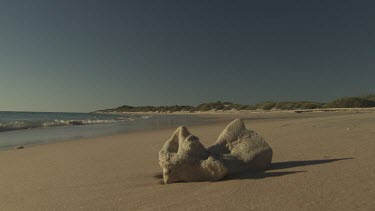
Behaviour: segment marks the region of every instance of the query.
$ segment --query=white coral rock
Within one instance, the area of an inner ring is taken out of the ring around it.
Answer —
[[[192,181],[216,181],[228,175],[238,173],[245,171],[257,171],[266,169],[270,165],[272,158],[272,150],[262,137],[258,135],[255,131],[247,130],[242,120],[236,119],[227,126],[220,135],[216,143],[207,149],[200,143],[198,138],[190,134],[186,127],[182,126],[177,129],[169,140],[165,144],[159,153],[159,163],[163,170],[163,179],[166,184],[170,183],[183,181],[187,182]]]

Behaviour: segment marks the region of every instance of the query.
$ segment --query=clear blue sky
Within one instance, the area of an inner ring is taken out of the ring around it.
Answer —
[[[346,0],[330,1],[293,1],[197,0],[157,0],[112,1],[46,0],[24,1],[10,0],[0,2],[0,110],[57,111],[88,111],[125,105],[165,105],[184,104],[195,105],[202,102],[221,100],[250,104],[267,100],[284,101],[301,100],[328,101],[338,97],[375,93],[375,1]]]

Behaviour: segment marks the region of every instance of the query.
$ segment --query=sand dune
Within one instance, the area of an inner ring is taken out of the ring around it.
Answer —
[[[160,176],[161,170],[158,164],[158,152],[176,128],[135,133],[45,145],[16,150],[0,152],[0,210],[232,210],[374,210],[375,186],[375,113],[337,113],[330,115],[320,116],[316,114],[292,114],[286,118],[281,118],[276,115],[245,121],[246,127],[259,133],[273,147],[274,155],[271,169],[263,173],[235,175],[222,181],[210,182],[179,183],[168,185],[162,185]],[[211,145],[230,120],[239,117],[226,115],[225,118],[209,125],[188,127],[190,131],[200,137],[205,146]],[[249,114],[242,117],[253,117]]]

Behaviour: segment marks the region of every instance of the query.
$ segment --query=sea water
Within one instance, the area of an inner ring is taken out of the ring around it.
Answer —
[[[194,125],[203,123],[211,120],[206,118],[202,118],[191,115],[134,115],[125,114],[121,115],[86,113],[72,113],[50,112],[0,112],[0,150],[10,149],[21,146],[26,146],[53,142],[77,139],[101,136],[140,130],[157,129],[161,128],[176,127],[182,125]]]

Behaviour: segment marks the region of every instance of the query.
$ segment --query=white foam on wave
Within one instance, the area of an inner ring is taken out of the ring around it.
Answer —
[[[117,117],[119,118],[111,119],[77,119],[63,120],[59,119],[42,121],[22,121],[0,122],[0,132],[16,130],[28,129],[35,128],[45,128],[59,126],[80,125],[101,124],[105,124],[121,122],[135,121],[137,119],[134,117]],[[145,119],[147,118],[141,117],[138,118],[141,119]]]

